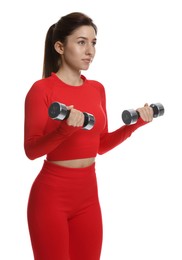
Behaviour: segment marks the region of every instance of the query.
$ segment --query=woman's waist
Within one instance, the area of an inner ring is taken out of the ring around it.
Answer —
[[[79,159],[63,160],[46,160],[49,162],[55,164],[59,166],[70,168],[83,168],[91,166],[94,162],[95,164],[95,157],[90,157],[92,158],[83,158]]]

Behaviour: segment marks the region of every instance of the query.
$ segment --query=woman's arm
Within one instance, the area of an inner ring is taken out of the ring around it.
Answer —
[[[147,105],[149,104],[145,104],[143,108],[139,108],[136,110],[140,113],[140,117],[138,120],[136,124],[130,125],[124,125],[118,129],[112,132],[108,132],[108,123],[106,107],[106,100],[104,88],[101,96],[102,106],[106,116],[106,123],[105,128],[101,134],[100,137],[100,144],[98,152],[98,154],[103,154],[109,151],[120,144],[124,141],[129,137],[130,137],[133,132],[140,127],[152,121],[153,117],[153,112],[152,108]]]
[[[32,160],[47,154],[53,150],[58,146],[71,135],[75,132],[79,130],[79,127],[69,126],[66,121],[58,121],[53,123],[55,123],[54,127],[47,132],[47,125],[50,124],[50,120],[52,120],[48,115],[49,97],[44,88],[41,86],[34,84],[27,94],[25,101],[25,110],[24,133],[24,149],[26,154],[28,158]]]

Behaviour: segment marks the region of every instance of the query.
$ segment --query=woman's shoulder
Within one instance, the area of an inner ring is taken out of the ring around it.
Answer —
[[[33,82],[32,86],[31,86],[29,91],[44,92],[50,91],[54,84],[54,81],[52,75],[46,78],[42,78],[37,80]]]
[[[27,93],[26,98],[26,99],[28,98],[35,99],[44,97],[49,95],[53,84],[52,85],[52,81],[51,76],[50,77],[39,79],[33,82],[32,86],[30,88]]]
[[[46,78],[42,78],[35,81],[32,85],[32,87],[36,88],[37,87],[41,88],[45,88],[51,85],[52,83],[52,76],[50,76]]]
[[[101,81],[95,80],[87,79],[88,84],[93,87],[97,89],[102,92],[103,91],[105,91],[104,85],[100,82]]]

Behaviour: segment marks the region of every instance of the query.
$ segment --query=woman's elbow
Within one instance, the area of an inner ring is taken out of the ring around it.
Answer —
[[[24,145],[24,147],[25,155],[26,155],[28,159],[32,160],[36,160],[34,159],[38,158],[37,154],[31,149],[30,148],[28,145]]]

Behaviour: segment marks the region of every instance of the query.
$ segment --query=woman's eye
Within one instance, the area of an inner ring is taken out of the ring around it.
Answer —
[[[96,44],[96,42],[93,42],[92,45],[95,46]]]
[[[83,45],[85,44],[85,41],[81,40],[83,41],[79,41],[78,44]]]

